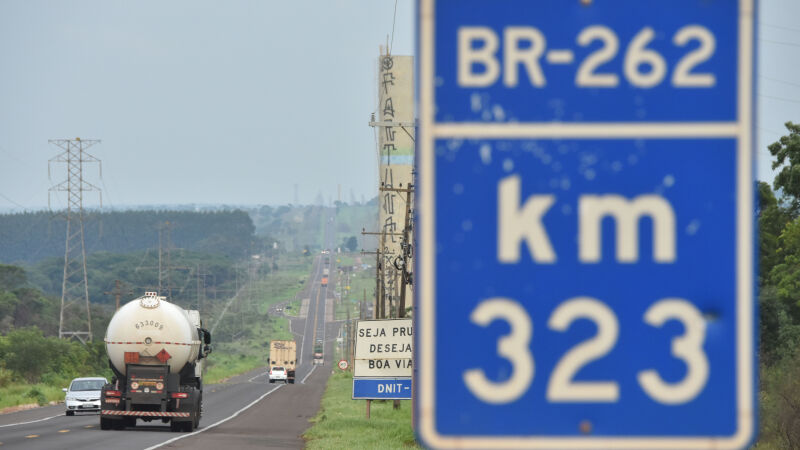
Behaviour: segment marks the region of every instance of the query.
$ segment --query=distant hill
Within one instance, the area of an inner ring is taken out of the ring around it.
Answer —
[[[213,211],[164,211],[134,211],[92,212],[85,214],[84,224],[85,242],[87,253],[102,251],[117,253],[135,252],[159,247],[159,228],[166,230],[161,234],[163,242],[168,236],[172,247],[195,251],[213,253],[235,258],[246,256],[250,252],[259,250],[259,241],[255,235],[255,228],[249,214],[241,210]],[[42,211],[0,215],[0,263],[9,263],[29,265],[64,254],[66,229],[63,217]]]

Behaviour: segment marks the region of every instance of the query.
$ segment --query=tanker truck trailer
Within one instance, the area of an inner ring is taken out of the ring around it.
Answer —
[[[203,387],[202,379],[204,360],[210,352],[211,335],[202,325],[198,311],[185,310],[153,292],[146,292],[144,296],[133,300],[121,307],[110,320],[105,337],[105,344],[110,366],[114,375],[110,384],[105,385],[101,393],[100,427],[104,430],[135,426],[137,418],[146,421],[159,420],[170,425],[171,431],[192,431],[200,422]]]

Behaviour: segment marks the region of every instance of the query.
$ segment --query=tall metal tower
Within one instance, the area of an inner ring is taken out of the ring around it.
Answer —
[[[83,191],[98,191],[100,195],[100,203],[102,207],[102,194],[100,189],[83,179],[83,168],[85,163],[98,163],[102,177],[101,161],[84,150],[100,142],[99,140],[83,140],[77,137],[73,140],[67,139],[48,140],[52,144],[64,150],[48,161],[48,176],[52,163],[66,163],[67,171],[67,179],[51,187],[48,194],[48,204],[50,204],[50,192],[67,192],[67,205],[64,213],[66,222],[66,237],[59,330],[59,338],[76,338],[84,343],[92,339],[90,304],[89,300],[84,231]],[[85,324],[83,324],[82,313],[79,308],[82,302],[85,307]],[[76,328],[72,331],[68,331],[72,327]]]

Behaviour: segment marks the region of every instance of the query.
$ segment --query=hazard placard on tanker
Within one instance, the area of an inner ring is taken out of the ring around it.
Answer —
[[[388,320],[358,320],[355,338],[355,348],[354,377],[411,377],[412,373],[413,342],[412,323],[411,319],[392,319]]]

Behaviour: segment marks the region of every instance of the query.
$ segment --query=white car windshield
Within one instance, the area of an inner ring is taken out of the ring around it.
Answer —
[[[71,383],[70,391],[92,391],[101,390],[106,381],[103,380],[78,380]]]

